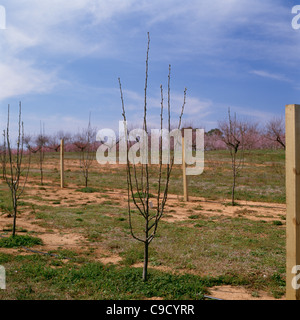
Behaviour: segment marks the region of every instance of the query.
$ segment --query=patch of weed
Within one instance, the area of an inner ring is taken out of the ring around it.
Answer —
[[[37,245],[42,245],[43,243],[41,239],[34,237],[26,235],[17,235],[13,236],[15,237],[11,236],[7,238],[1,238],[0,241],[0,247],[7,248],[13,248],[25,246],[26,247],[31,247]]]

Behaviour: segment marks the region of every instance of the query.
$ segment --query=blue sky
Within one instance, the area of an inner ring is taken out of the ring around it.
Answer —
[[[285,104],[300,103],[300,31],[292,28],[292,7],[300,2],[284,0],[188,0],[184,2],[175,0],[8,0],[1,0],[0,4],[6,8],[6,30],[0,30],[0,130],[4,129],[8,104],[11,104],[12,119],[17,114],[18,101],[22,101],[25,131],[32,134],[39,132],[41,120],[45,125],[46,134],[62,130],[76,132],[87,126],[90,111],[92,115],[92,125],[98,128],[118,128],[118,121],[122,120],[118,78],[121,77],[128,120],[134,125],[140,122],[143,110],[145,63],[148,31],[151,37],[149,70],[149,124],[153,127],[159,127],[158,120],[160,104],[160,84],[167,93],[168,65],[172,66],[171,86],[173,119],[177,119],[182,104],[184,87],[187,87],[187,102],[184,121],[199,126],[208,130],[217,126],[218,122],[226,117],[228,106],[240,117],[264,123],[274,116],[283,116]]]

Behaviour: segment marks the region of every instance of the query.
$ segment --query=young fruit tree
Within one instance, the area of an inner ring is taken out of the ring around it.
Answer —
[[[126,155],[127,159],[126,163],[128,195],[128,208],[130,232],[133,238],[143,244],[144,249],[143,280],[147,282],[148,270],[149,246],[156,235],[159,223],[163,215],[168,195],[168,191],[171,173],[174,162],[174,153],[169,153],[169,162],[163,168],[162,153],[162,140],[163,124],[164,100],[163,87],[160,85],[161,97],[160,131],[159,144],[159,161],[157,173],[158,177],[156,195],[150,194],[150,178],[153,183],[153,177],[150,177],[148,158],[148,151],[144,156],[148,159],[139,164],[130,161],[129,152],[129,147],[132,145],[128,138],[127,120],[121,82],[119,77],[119,84],[120,90],[124,124],[124,137],[126,148]],[[148,32],[148,41],[145,78],[144,98],[143,131],[145,134],[144,141],[146,141],[147,151],[149,150],[148,140],[147,105],[148,69],[150,41],[150,37]],[[168,131],[170,134],[171,128],[171,123],[170,88],[171,68],[169,65],[168,86]],[[181,129],[181,121],[183,114],[186,101],[186,88],[184,94],[184,100],[179,119],[178,129]],[[156,197],[154,204],[150,201],[150,197]],[[131,202],[132,202],[137,210],[131,210]],[[135,153],[142,153],[141,149]],[[140,141],[137,136],[136,142]],[[137,230],[138,227],[142,229]]]
[[[228,110],[228,120],[219,123],[219,127],[222,132],[222,139],[230,153],[231,158],[232,178],[233,178],[232,183],[232,193],[231,198],[232,206],[236,205],[235,204],[235,190],[236,186],[237,178],[239,174],[242,169],[244,163],[245,149],[245,137],[247,130],[247,123],[240,121],[238,121],[235,113],[233,119],[229,108]]]
[[[94,148],[93,141],[95,141],[96,131],[96,130],[92,128],[91,124],[90,115],[87,129],[85,129],[80,133],[77,134],[74,139],[73,144],[79,151],[80,157],[80,166],[84,179],[86,189],[88,186],[89,170],[93,160],[94,156]]]
[[[30,153],[39,155],[39,160],[38,158],[40,173],[40,180],[42,186],[44,183],[44,171],[43,167],[45,156],[45,149],[47,145],[48,141],[48,137],[45,134],[44,129],[40,128],[40,134],[33,138],[29,135],[25,136],[24,141],[25,144]]]
[[[13,222],[12,235],[14,238],[16,231],[16,223],[18,206],[18,202],[20,198],[23,193],[27,180],[30,166],[30,151],[28,157],[28,162],[25,167],[23,163],[24,151],[24,126],[21,120],[21,103],[20,101],[19,108],[18,132],[17,137],[16,146],[14,147],[11,142],[10,131],[10,107],[8,104],[8,111],[7,128],[3,132],[3,136],[4,140],[1,154],[1,158],[3,174],[3,179],[7,184],[10,190],[13,207]]]

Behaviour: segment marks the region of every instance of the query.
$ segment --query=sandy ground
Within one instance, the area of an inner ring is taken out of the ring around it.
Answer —
[[[69,230],[60,231],[53,228],[50,229],[37,225],[33,213],[34,205],[70,206],[74,207],[89,203],[98,204],[108,200],[118,202],[118,206],[127,207],[127,194],[125,190],[117,190],[105,192],[107,198],[101,197],[100,193],[86,193],[74,192],[77,186],[69,184],[67,188],[61,190],[56,185],[45,185],[43,189],[38,185],[30,184],[30,188],[26,189],[25,199],[26,203],[31,203],[31,206],[25,207],[22,212],[17,221],[18,229],[23,228],[29,231],[33,231],[38,232],[45,245],[34,249],[46,252],[60,248],[76,250],[85,250],[92,245],[81,235],[73,233]],[[208,216],[227,216],[231,217],[244,216],[249,219],[270,221],[271,220],[281,220],[286,213],[286,207],[282,204],[251,202],[249,201],[239,201],[239,206],[230,206],[227,201],[222,202],[212,201],[197,197],[190,197],[187,203],[183,202],[181,197],[174,195],[169,195],[164,220],[169,222],[182,221],[187,220],[189,216],[197,214]],[[262,292],[254,294],[241,287],[222,286],[210,289],[210,295],[217,298],[228,300],[270,300],[274,299]],[[116,254],[98,246],[94,251],[94,255],[96,260],[106,264],[110,263],[117,264],[123,259]],[[6,228],[11,222],[11,218],[0,212],[0,232]],[[23,249],[2,249],[1,247],[0,252],[15,252],[19,254],[33,254]],[[38,195],[41,200],[35,200],[31,197]],[[155,199],[153,199],[153,206],[155,207]],[[138,264],[133,267],[139,267],[142,266]]]
[[[214,287],[209,289],[211,297],[220,299],[225,300],[285,300],[284,296],[280,299],[275,299],[264,292],[260,291],[256,291],[252,293],[252,292],[246,289],[241,287],[225,286],[221,286],[217,287]]]

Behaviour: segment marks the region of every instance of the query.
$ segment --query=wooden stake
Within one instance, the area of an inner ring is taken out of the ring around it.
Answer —
[[[61,139],[60,154],[60,168],[61,184],[61,188],[64,188],[64,139]]]
[[[183,179],[183,188],[184,198],[184,202],[188,202],[189,200],[188,194],[187,181],[186,171],[185,154],[185,150],[184,135],[182,138],[182,161]]]
[[[287,208],[286,225],[286,300],[300,300],[300,287],[297,281],[297,265],[300,269],[300,105],[287,105],[286,108],[286,204]]]

